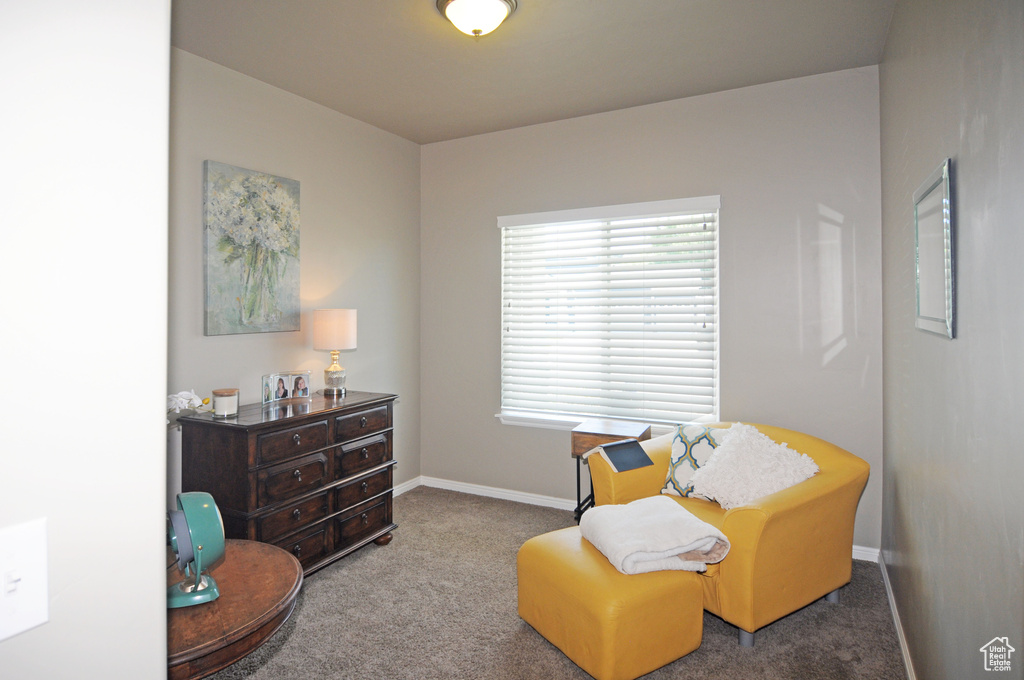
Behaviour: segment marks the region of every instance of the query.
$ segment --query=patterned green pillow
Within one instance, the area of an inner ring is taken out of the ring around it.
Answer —
[[[694,492],[690,480],[695,470],[704,465],[720,442],[722,437],[727,430],[718,428],[710,428],[693,424],[681,424],[672,442],[672,451],[666,481],[660,493],[680,496],[706,498]]]

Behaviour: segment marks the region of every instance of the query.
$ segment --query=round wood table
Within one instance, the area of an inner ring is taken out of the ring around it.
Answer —
[[[303,578],[303,568],[293,555],[273,545],[252,541],[227,539],[224,559],[209,572],[217,582],[221,595],[212,602],[182,608],[168,609],[168,677],[172,680],[203,678],[237,661],[260,646],[283,625],[293,611]],[[168,586],[181,581],[185,575],[174,565],[168,569]]]

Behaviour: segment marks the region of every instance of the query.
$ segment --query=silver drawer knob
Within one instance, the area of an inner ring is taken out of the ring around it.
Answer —
[[[365,513],[361,515],[361,520],[363,525],[367,525],[368,523],[368,515]]]
[[[301,513],[299,509],[295,509],[292,514],[295,520],[299,520],[301,516]]]
[[[293,473],[293,477],[295,477],[298,481],[302,481],[302,474],[300,469],[296,469]]]
[[[361,490],[363,494],[366,494],[368,490],[368,483],[364,481],[361,485]]]
[[[363,447],[361,451],[361,456],[364,460],[368,458],[368,448]]]
[[[299,434],[295,434],[294,433],[293,438],[294,443],[298,446],[301,442],[301,438]]]

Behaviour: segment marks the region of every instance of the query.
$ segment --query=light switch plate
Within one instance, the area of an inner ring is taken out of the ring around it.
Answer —
[[[48,621],[48,580],[47,525],[45,517],[13,526],[0,528],[0,641],[40,625]]]

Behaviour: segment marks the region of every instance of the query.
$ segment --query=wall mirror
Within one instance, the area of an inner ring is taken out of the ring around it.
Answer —
[[[916,282],[917,301],[915,326],[920,329],[944,335],[950,338],[954,338],[954,241],[950,181],[950,159],[946,159],[929,177],[914,194]]]

